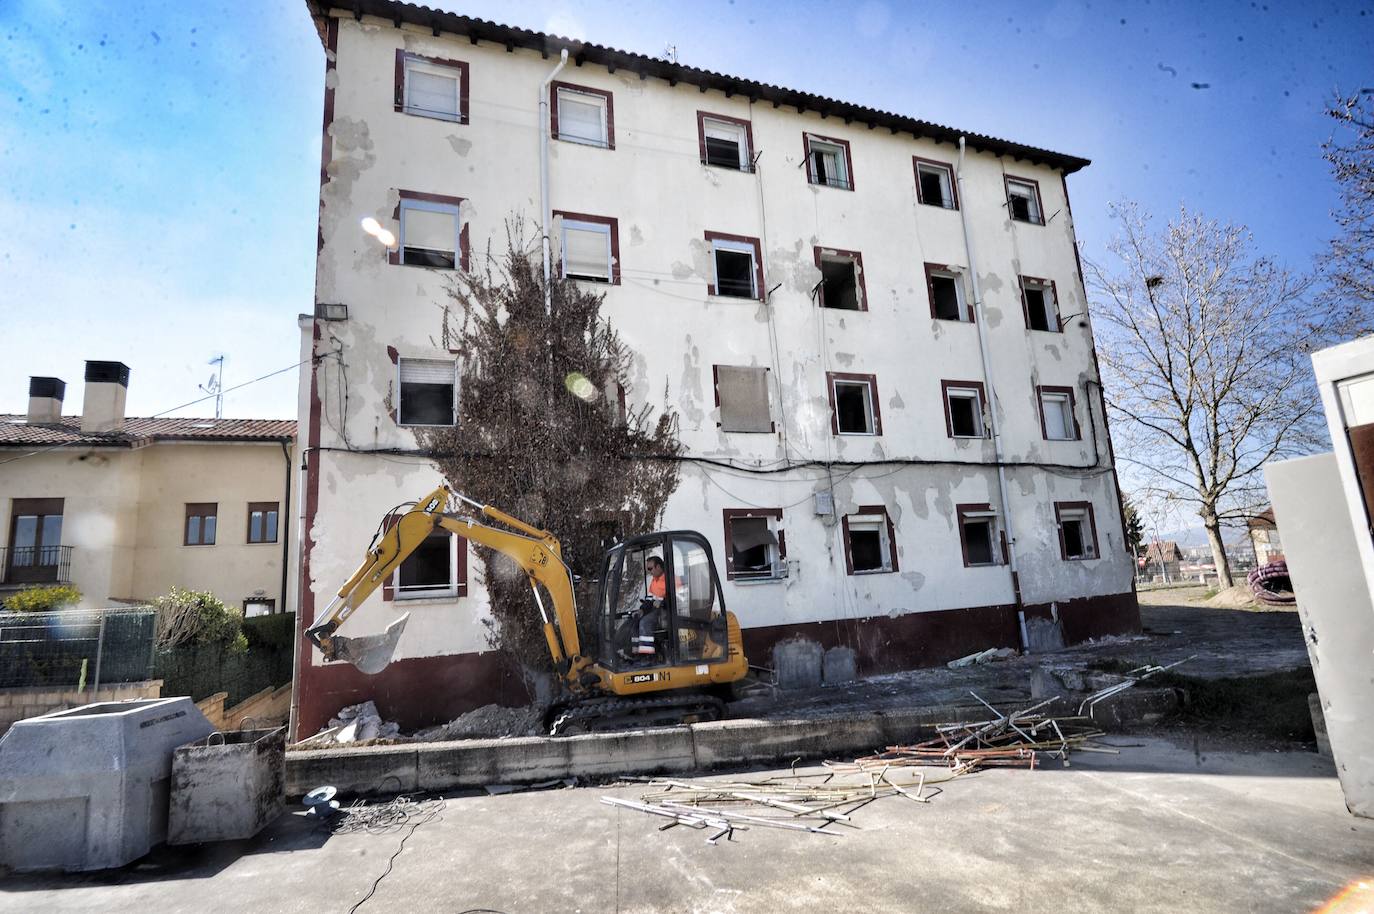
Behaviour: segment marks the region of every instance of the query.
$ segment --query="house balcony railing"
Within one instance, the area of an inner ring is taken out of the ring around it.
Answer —
[[[9,585],[29,584],[70,583],[72,546],[42,546],[38,547],[0,547],[0,584]]]

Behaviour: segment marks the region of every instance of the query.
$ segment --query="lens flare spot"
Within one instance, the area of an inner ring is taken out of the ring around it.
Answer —
[[[565,386],[573,395],[586,402],[594,402],[598,397],[598,393],[594,384],[582,373],[574,371],[569,373],[565,378]]]

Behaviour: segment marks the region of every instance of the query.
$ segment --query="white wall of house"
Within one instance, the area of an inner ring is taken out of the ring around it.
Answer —
[[[968,265],[959,212],[917,204],[912,156],[954,163],[956,148],[678,84],[571,62],[558,79],[613,93],[615,149],[551,143],[551,208],[618,219],[621,284],[605,286],[605,311],[634,353],[629,402],[676,410],[688,454],[764,467],[783,460],[993,462],[993,443],[947,437],[940,380],[984,380],[974,325],[931,319],[923,263]],[[388,264],[382,248],[358,226],[369,215],[393,230],[400,190],[463,197],[474,270],[504,251],[507,220],[523,215],[527,240],[538,238],[538,85],[555,63],[536,54],[349,15],[339,20],[328,180],[323,189],[316,301],[347,304],[349,320],[318,323],[316,386],[320,407],[319,502],[310,530],[310,586],[320,607],[359,563],[379,518],[396,503],[425,494],[440,478],[422,459],[346,452],[415,448],[414,437],[389,417],[398,393],[390,346],[402,357],[454,358],[438,344],[447,276],[441,271]],[[1036,604],[1131,592],[1133,566],[1122,537],[1092,348],[1076,261],[1073,224],[1059,171],[969,150],[960,203],[971,219],[999,419],[1009,464],[1058,464],[1007,469],[1024,600]],[[769,475],[688,463],[663,525],[700,529],[724,552],[722,508],[783,507],[789,565],[785,581],[726,585],[726,599],[746,627],[1011,604],[1014,595],[1007,566],[963,567],[954,505],[999,502],[992,466],[899,465],[799,469]],[[349,627],[359,633],[376,631],[405,609],[412,617],[397,656],[414,657],[484,650],[483,592],[474,579],[470,598],[382,603],[378,594]],[[469,63],[469,124],[460,124],[393,111],[396,49]],[[769,366],[775,433],[722,433],[712,391],[712,365]],[[762,243],[769,303],[712,297],[706,230],[757,237]],[[838,516],[870,503],[885,505],[896,527],[899,572],[847,576]],[[877,438],[832,435],[827,371],[876,374],[883,425]],[[813,245],[862,252],[868,311],[818,309]],[[754,174],[699,164],[698,111],[750,120],[758,163]],[[808,185],[802,145],[805,131],[849,141],[855,190]],[[1081,500],[1092,503],[1101,557],[1084,562],[1061,559],[1054,504]],[[1035,385],[1074,387],[1081,441],[1043,441]],[[1065,332],[1030,331],[1023,320],[1017,275],[1054,279]],[[1005,173],[1038,181],[1046,225],[1011,222],[1006,210]],[[814,515],[811,495],[834,486],[835,517]],[[307,429],[312,398],[308,371],[301,390],[301,427]],[[305,347],[316,329],[304,320]]]

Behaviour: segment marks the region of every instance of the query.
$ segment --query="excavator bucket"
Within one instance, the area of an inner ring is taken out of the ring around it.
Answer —
[[[409,614],[407,613],[389,625],[383,633],[376,635],[350,637],[342,636],[334,636],[335,659],[344,660],[350,663],[362,672],[369,675],[378,673],[389,665],[400,637],[407,623]]]

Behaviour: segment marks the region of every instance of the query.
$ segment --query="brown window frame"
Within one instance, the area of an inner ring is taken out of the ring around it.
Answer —
[[[1027,331],[1039,332],[1064,333],[1063,321],[1059,306],[1056,282],[1052,279],[1022,275],[1018,275],[1018,285],[1023,311],[1023,317]],[[1050,297],[1050,303],[1054,317],[1053,325],[1043,330],[1031,326],[1028,301],[1026,295],[1026,287],[1027,283],[1047,290]]]
[[[860,437],[882,437],[882,424],[878,386],[875,374],[844,372],[826,372],[826,379],[831,417],[832,434],[838,436],[842,435]],[[836,406],[835,387],[836,381],[868,384],[873,416],[873,429],[872,433],[841,432],[838,427],[838,414]]]
[[[1047,221],[1040,186],[1037,180],[1004,173],[1005,204],[1009,220],[1023,224],[1045,226]],[[1011,181],[1030,186],[1033,191],[1039,220],[1023,220],[1015,217],[1012,210],[1010,186]]]
[[[0,579],[10,584],[27,583],[51,583],[59,580],[63,563],[61,537],[57,543],[48,543],[43,539],[44,525],[41,519],[50,516],[63,517],[63,533],[66,529],[65,498],[14,498],[10,500],[10,515],[8,527],[8,548],[0,551],[4,564],[0,569]],[[18,521],[21,516],[37,517],[35,545],[31,547],[20,547],[15,544]],[[25,564],[18,551],[22,548],[32,549],[30,561]],[[57,561],[48,563],[43,560],[54,556]]]
[[[450,594],[421,595],[414,597],[397,597],[400,566],[383,580],[382,590],[384,602],[407,602],[411,600],[441,600],[462,598],[469,595],[468,568],[468,540],[460,535],[447,530],[442,531],[460,541],[449,548],[456,549],[456,560],[454,564],[454,592]],[[399,513],[389,515],[384,521],[384,532],[389,530],[405,515]],[[443,528],[437,528],[436,533]]]
[[[941,379],[941,395],[946,425],[947,437],[954,440],[986,440],[990,434],[990,424],[987,420],[988,405],[985,386],[982,381],[955,380]],[[974,389],[978,392],[981,435],[973,436],[955,435],[953,430],[952,417],[949,406],[949,392],[950,388],[963,389]]]
[[[441,58],[417,54],[398,48],[395,53],[394,110],[399,113],[464,125],[469,124],[469,64],[465,61],[455,59]],[[407,58],[422,61],[428,64],[457,71],[459,83],[459,108],[457,120],[413,110],[407,110],[405,103],[405,62]]]
[[[462,204],[466,202],[466,198],[437,194],[398,189],[398,202],[392,213],[392,219],[396,228],[397,247],[393,250],[387,249],[387,262],[391,265],[407,266],[441,271],[444,268],[412,263],[404,263],[402,259],[401,201],[408,200],[436,203],[453,206],[458,209],[459,231],[456,270],[469,272],[470,260],[469,225],[462,215]]]
[[[755,151],[751,120],[701,110],[697,110],[697,119],[700,163],[704,166],[745,173],[754,173],[754,157]],[[707,151],[704,121],[708,119],[743,127],[745,138],[747,164],[743,167],[732,168],[707,162]]]
[[[936,207],[943,210],[956,211],[960,209],[957,185],[953,163],[925,158],[918,156],[912,156],[913,172],[916,184],[917,198],[919,204]],[[943,205],[943,201],[937,202],[930,202],[925,199],[921,188],[920,169],[921,165],[944,170],[947,174],[951,195],[951,206],[947,207]]]
[[[853,192],[856,188],[850,143],[842,139],[804,131],[803,135],[804,147],[804,158],[803,162],[809,185],[820,186]],[[840,147],[843,151],[845,162],[847,185],[832,184],[818,180],[813,171],[811,159],[811,143],[813,139],[828,144]]]
[[[550,135],[551,139],[561,139],[558,128],[558,92],[564,89],[577,93],[599,96],[606,100],[606,140],[605,145],[589,143],[579,139],[567,139],[563,141],[591,148],[615,150],[613,92],[564,81],[552,81],[549,85]]]
[[[1076,410],[1076,399],[1074,387],[1068,386],[1045,385],[1036,385],[1036,391],[1037,405],[1039,410],[1042,439],[1046,441],[1081,441],[1081,431]],[[1050,439],[1047,433],[1047,424],[1044,409],[1044,397],[1045,393],[1054,394],[1066,394],[1068,398],[1068,407],[1073,423],[1073,437]]]
[[[782,528],[783,508],[724,508],[722,514],[724,533],[724,555],[727,580],[736,580],[736,573],[734,567],[733,538],[731,523],[734,519],[749,518],[771,518],[777,521],[777,545],[779,567],[784,565],[786,558],[786,547],[785,532]],[[786,572],[784,567],[782,573],[765,578],[752,577],[741,579],[749,581],[778,581],[786,579]]]
[[[899,565],[897,541],[895,535],[895,526],[889,513],[884,505],[858,506],[851,514],[843,515],[841,519],[847,576],[863,576],[887,573],[896,573],[900,570]],[[885,521],[888,535],[890,568],[884,569],[865,570],[856,572],[853,566],[850,538],[850,516],[881,514]]]
[[[609,280],[605,281],[584,277],[571,277],[577,281],[592,282],[613,285],[621,285],[620,249],[618,233],[618,218],[559,210],[554,210],[550,212],[553,217],[608,226],[610,241],[611,275]],[[559,268],[559,275],[566,277],[563,270],[561,231],[560,225]]]
[[[704,237],[711,250],[711,277],[708,287],[708,294],[714,297],[727,298],[745,301],[764,301],[767,297],[761,242],[757,237],[737,235],[711,231],[704,231]],[[713,242],[717,240],[753,246],[754,257],[756,295],[750,297],[738,296],[721,296],[717,289],[715,254]]]
[[[735,368],[758,368],[771,376],[771,366],[741,366],[712,364],[712,378],[714,405],[718,411],[722,405],[719,386],[719,371],[720,367]],[[776,421],[772,419],[772,401],[770,396],[768,404],[770,423],[770,428],[766,431],[751,431],[729,430],[723,429],[723,422],[717,421],[717,427],[722,429],[723,433],[730,434],[763,434],[776,432]],[[622,410],[623,408],[623,391],[622,393]],[[769,388],[771,395],[771,382]]]
[[[869,311],[862,254],[858,251],[841,249],[827,246],[815,245],[812,250],[816,267],[820,270],[823,258],[846,259],[852,261],[855,272],[857,305],[856,312],[865,312]],[[824,308],[830,307],[824,303],[824,279],[817,288],[817,298],[818,306]],[[833,310],[852,310],[850,309],[830,308]]]
[[[185,503],[185,511],[183,523],[183,546],[213,546],[217,544],[217,536],[219,528],[218,519],[218,502],[213,503]],[[193,516],[202,518],[200,527],[201,541],[193,543],[189,541],[189,521]],[[215,538],[208,542],[204,542],[204,521],[205,517],[212,517],[216,519],[215,530]],[[203,510],[207,507],[212,510],[208,513]]]
[[[956,516],[963,563],[964,567],[993,567],[1006,564],[1006,537],[999,517],[990,503],[966,503],[956,505]],[[991,545],[996,550],[993,561],[974,563],[970,561],[967,534],[964,525],[969,516],[974,514],[983,515],[990,514],[997,535]]]
[[[245,531],[245,544],[275,544],[279,542],[280,534],[280,502],[248,502],[247,509]],[[272,512],[277,514],[276,535],[270,540],[252,538],[252,516],[255,510],[260,510],[264,512],[264,520],[263,527],[265,533],[266,525],[266,513],[268,509]]]
[[[1102,558],[1097,532],[1094,509],[1092,503],[1088,501],[1067,501],[1054,503],[1056,530],[1059,542],[1061,559],[1065,561],[1092,561]],[[1063,514],[1067,511],[1079,511],[1083,511],[1090,529],[1092,539],[1093,555],[1068,556],[1063,532]]]
[[[968,323],[972,324],[977,321],[972,302],[970,302],[962,280],[964,269],[955,265],[924,262],[924,271],[929,305],[932,319],[950,322]],[[938,317],[934,300],[933,279],[935,273],[944,274],[950,274],[958,286],[962,308],[967,316],[954,319]]]

